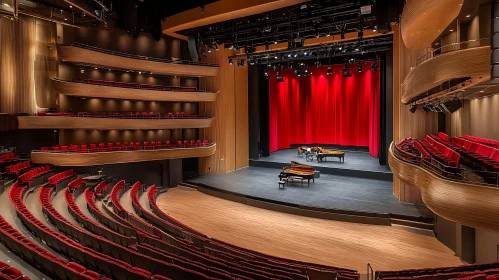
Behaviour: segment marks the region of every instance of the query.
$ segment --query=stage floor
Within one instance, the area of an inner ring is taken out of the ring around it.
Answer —
[[[386,166],[379,165],[379,159],[371,156],[368,152],[343,150],[345,153],[344,162],[340,162],[338,158],[327,158],[327,161],[319,162],[318,163],[315,157],[313,162],[307,162],[305,156],[297,156],[297,149],[284,149],[271,153],[269,157],[261,157],[258,159],[250,159],[254,161],[272,162],[285,163],[289,165],[291,161],[295,161],[316,167],[337,168],[353,170],[372,171],[387,172],[392,173]]]
[[[308,206],[375,213],[390,213],[414,217],[421,217],[420,213],[414,204],[400,202],[392,193],[392,182],[388,181],[335,175],[323,174],[307,187],[307,182],[302,188],[301,183],[288,184],[285,189],[278,189],[278,176],[281,170],[273,168],[249,167],[225,174],[202,175],[188,181],[196,183],[201,183],[212,187],[255,197]]]

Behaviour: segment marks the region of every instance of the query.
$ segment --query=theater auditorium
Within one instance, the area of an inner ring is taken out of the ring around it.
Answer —
[[[499,280],[499,54],[499,0],[202,0],[180,1],[150,0],[0,0],[0,279],[80,280],[87,279],[148,280],[254,279],[263,280]]]

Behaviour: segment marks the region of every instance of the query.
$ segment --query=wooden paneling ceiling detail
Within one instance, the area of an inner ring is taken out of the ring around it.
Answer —
[[[218,93],[206,92],[169,91],[162,91],[126,88],[96,85],[56,80],[51,80],[52,87],[57,93],[65,95],[74,96],[98,98],[124,99],[131,100],[163,101],[182,102],[209,102],[217,100]]]
[[[216,150],[216,144],[206,147],[184,148],[157,150],[118,151],[110,152],[84,153],[53,153],[49,152],[33,151],[31,155],[32,162],[38,164],[52,164],[56,166],[86,166],[135,162],[154,161],[159,160],[183,158],[187,158],[206,157],[212,155]]]
[[[186,40],[185,36],[175,33],[179,31],[190,29],[201,26],[203,26],[234,19],[262,13],[309,1],[310,0],[247,0],[243,1],[227,0],[221,0],[207,5],[203,14],[200,8],[196,8],[168,17],[162,24],[163,33],[170,36]]]
[[[73,46],[57,45],[58,55],[63,60],[78,63],[96,65],[122,69],[130,69],[140,71],[151,72],[158,74],[172,75],[193,77],[208,76],[214,76],[218,75],[219,67],[213,66],[206,66],[183,64],[167,63],[144,60],[124,57],[86,49]]]
[[[459,14],[464,0],[407,0],[402,14],[401,23],[401,29],[403,41],[407,48],[412,49],[423,49],[431,46],[431,44],[444,30]]]
[[[102,118],[92,118],[88,117],[84,118],[78,117],[56,116],[18,116],[19,129],[97,129],[102,130],[125,129],[139,129],[143,130],[154,129],[165,129],[188,128],[206,128],[211,126],[214,118],[200,119],[124,119]]]
[[[407,103],[412,98],[422,93],[442,84],[446,81],[457,78],[470,77],[474,78],[490,76],[491,54],[490,46],[484,46],[475,48],[460,50],[443,54],[426,61],[412,69],[402,83],[402,102]]]
[[[393,143],[389,151],[389,164],[392,171],[399,179],[408,184],[418,187],[421,191],[423,201],[428,208],[438,215],[446,219],[472,227],[497,232],[499,232],[499,189],[467,183],[452,181],[441,178],[427,170],[415,165],[402,161],[393,155]]]

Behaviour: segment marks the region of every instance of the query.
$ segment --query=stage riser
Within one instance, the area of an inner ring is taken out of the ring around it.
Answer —
[[[321,172],[322,174],[326,174],[353,177],[370,179],[383,180],[393,182],[393,174],[389,172],[384,172],[368,171],[339,168],[323,167],[313,166],[314,169]],[[269,162],[265,161],[261,161],[249,160],[250,166],[268,168],[281,169],[285,167],[289,166],[289,163]]]

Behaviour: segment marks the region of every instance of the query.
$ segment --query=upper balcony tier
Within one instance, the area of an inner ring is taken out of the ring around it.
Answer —
[[[216,144],[205,141],[201,143],[187,144],[183,144],[179,141],[178,145],[169,144],[167,140],[167,144],[159,143],[150,143],[144,142],[144,146],[137,143],[131,143],[127,146],[123,145],[110,147],[105,147],[103,143],[98,146],[91,144],[90,146],[84,145],[75,149],[64,146],[66,149],[49,150],[47,147],[42,150],[36,150],[31,152],[31,158],[33,163],[42,164],[51,164],[57,166],[87,166],[150,161],[184,158],[206,157],[215,153],[216,149]]]
[[[34,116],[18,116],[19,129],[95,129],[102,130],[125,129],[138,129],[142,130],[155,129],[197,128],[205,128],[210,127],[213,122],[214,118],[197,115],[182,113],[175,114],[171,113],[138,112],[102,113],[48,113],[42,112]]]
[[[394,174],[403,182],[418,187],[421,191],[423,201],[429,209],[438,215],[452,221],[472,227],[499,232],[499,198],[498,177],[499,165],[494,165],[494,161],[498,163],[499,155],[493,147],[488,148],[477,143],[467,146],[460,137],[452,140],[436,135],[432,135],[423,140],[408,138],[390,146],[389,155],[389,165]]]
[[[208,102],[216,100],[218,93],[206,92],[187,88],[173,87],[169,87],[158,85],[150,85],[127,83],[96,80],[82,80],[68,81],[55,78],[51,80],[52,87],[57,93],[70,96],[74,96],[98,98],[123,99],[128,100],[157,101],[188,102]]]
[[[402,83],[402,103],[413,103],[413,102],[430,98],[442,97],[448,95],[454,95],[459,92],[483,82],[490,80],[491,55],[490,40],[486,38],[479,40],[474,40],[443,46],[427,53],[416,61],[411,70]]]
[[[201,63],[179,60],[169,60],[143,56],[124,53],[102,49],[78,43],[71,45],[57,45],[58,55],[61,59],[69,62],[102,66],[105,66],[113,68],[137,70],[138,71],[153,72],[159,74],[194,77],[204,77],[217,76],[219,71],[219,67],[213,64]]]

